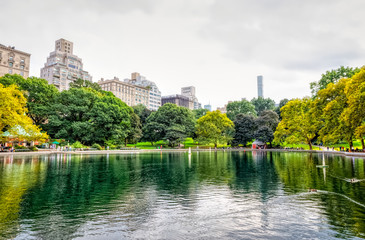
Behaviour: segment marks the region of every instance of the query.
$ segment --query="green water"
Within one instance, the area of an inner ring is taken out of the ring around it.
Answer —
[[[190,155],[186,153],[152,153],[120,155],[66,155],[0,156],[0,238],[7,239],[328,239],[341,238],[348,239],[365,238],[365,180],[365,160],[361,158],[348,158],[337,156],[302,153],[266,152],[201,152]],[[324,161],[328,168],[317,168]],[[359,182],[351,183],[350,178],[359,178]],[[317,192],[308,192],[308,189],[317,189]]]

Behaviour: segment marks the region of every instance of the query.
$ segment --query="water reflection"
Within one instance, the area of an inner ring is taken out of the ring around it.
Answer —
[[[7,156],[0,159],[0,238],[41,238],[49,239],[86,238],[159,238],[173,239],[184,238],[255,238],[300,238],[365,237],[365,195],[364,182],[353,183],[343,180],[353,178],[364,179],[364,159],[355,158],[351,159],[328,155],[291,153],[269,152],[214,152],[137,154],[123,155],[79,155],[61,154],[38,156]],[[316,168],[322,164],[324,159],[329,168]],[[317,192],[308,192],[308,189],[317,189]]]

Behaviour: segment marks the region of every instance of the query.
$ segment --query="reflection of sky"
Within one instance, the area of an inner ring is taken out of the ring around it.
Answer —
[[[358,236],[362,236],[363,220],[354,221],[354,217],[365,219],[364,208],[346,198],[346,191],[350,194],[364,183],[354,185],[330,176],[342,174],[346,176],[355,172],[360,179],[364,166],[364,160],[347,161],[339,158],[326,160],[330,166],[328,178],[324,182],[323,169],[317,169],[316,165],[322,163],[322,157],[293,154],[247,153],[222,153],[209,153],[177,154],[143,154],[137,155],[79,156],[63,155],[23,157],[15,156],[0,160],[0,193],[21,187],[22,193],[10,202],[19,205],[17,218],[13,221],[18,239],[34,237],[52,239],[66,237],[89,239],[108,238],[163,238],[167,239],[192,238],[229,238],[268,239],[328,238],[340,233],[345,237],[352,236],[354,232],[359,231]],[[311,187],[326,190],[315,193],[307,193],[307,187]]]

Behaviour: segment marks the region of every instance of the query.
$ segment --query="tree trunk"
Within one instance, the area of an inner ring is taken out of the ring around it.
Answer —
[[[127,147],[127,143],[128,141],[126,137],[125,142],[125,147]]]
[[[216,149],[217,147],[217,143],[214,143],[215,147]]]
[[[364,143],[364,139],[362,137],[361,142],[362,146],[362,150],[364,150],[365,148]]]
[[[310,150],[313,150],[311,141],[309,140],[307,140],[307,142],[310,148]]]
[[[351,139],[349,142],[348,140],[349,146],[349,152],[352,152],[353,143]]]

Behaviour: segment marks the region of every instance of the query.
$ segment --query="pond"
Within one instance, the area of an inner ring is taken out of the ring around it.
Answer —
[[[365,180],[365,159],[310,153],[280,152],[246,152],[242,151],[222,152],[213,152],[175,153],[147,153],[91,155],[73,155],[67,154],[15,156],[0,156],[0,238],[29,239],[302,239],[365,238]],[[324,163],[329,167],[317,167]]]

